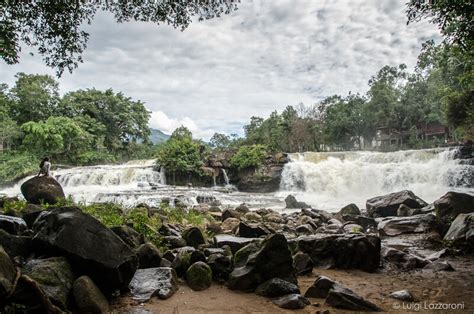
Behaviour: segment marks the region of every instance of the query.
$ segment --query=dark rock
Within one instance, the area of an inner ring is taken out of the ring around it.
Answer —
[[[443,249],[430,255],[426,257],[426,261],[427,260],[432,262],[439,259],[440,258],[448,256],[451,254],[449,250],[447,249]]]
[[[305,297],[310,298],[326,298],[329,292],[334,286],[340,284],[325,276],[319,276],[312,285],[307,290],[304,295]]]
[[[163,223],[158,230],[158,234],[159,233],[164,236],[176,236],[181,237],[181,234],[179,230],[175,227],[174,226],[167,223]]]
[[[399,300],[409,302],[414,302],[414,298],[412,294],[407,290],[399,290],[401,291],[396,291],[392,293],[389,294],[389,297]]]
[[[206,263],[202,262],[196,262],[190,266],[186,272],[186,281],[188,285],[192,290],[197,291],[201,291],[206,289],[210,287],[212,282],[212,271],[210,267]]]
[[[222,212],[221,219],[223,221],[224,221],[229,218],[234,218],[239,219],[241,215],[241,214],[236,211],[232,209],[226,209]]]
[[[208,258],[207,263],[212,270],[213,278],[216,281],[220,283],[225,283],[228,279],[229,275],[232,270],[232,261],[230,257],[223,254],[213,253]]]
[[[167,259],[163,258],[162,258],[160,262],[160,267],[168,267],[172,268],[173,265],[172,262]]]
[[[240,215],[244,215],[250,211],[249,207],[244,203],[241,204],[235,208],[235,211],[239,213]]]
[[[254,242],[252,242],[238,250],[233,256],[233,263],[235,268],[237,268],[245,266],[250,255],[256,252],[260,249],[260,243]]]
[[[21,218],[8,216],[4,215],[0,215],[0,229],[2,229],[6,231],[11,234],[18,235],[22,234],[28,227],[27,226],[26,222]]]
[[[12,293],[14,282],[17,272],[17,271],[12,261],[4,249],[0,245],[0,305],[4,302],[7,296]]]
[[[168,261],[173,262],[176,256],[176,255],[172,253],[174,252],[172,252],[168,250],[168,251],[165,252],[162,257],[163,259],[167,259]]]
[[[134,300],[141,302],[147,302],[152,296],[157,296],[161,299],[167,299],[173,295],[178,289],[178,279],[176,273],[172,268],[162,267],[156,268],[138,269],[135,274],[129,285],[130,291]]]
[[[397,210],[400,206],[402,204],[414,209],[423,207],[429,205],[419,197],[417,197],[413,192],[406,190],[398,192],[392,193],[386,195],[375,197],[371,199],[367,200],[366,206],[369,216],[374,217],[380,217],[397,216]]]
[[[444,237],[444,241],[452,242],[456,245],[467,245],[471,250],[474,246],[474,212],[469,214],[459,214],[456,218],[452,223],[448,231]]]
[[[313,268],[313,262],[309,254],[298,252],[293,257],[293,265],[296,271],[297,275],[304,275],[309,274],[312,272]]]
[[[348,205],[347,205],[344,207],[339,211],[339,215],[343,216],[344,215],[350,215],[354,216],[361,215],[360,208],[359,210],[358,206],[352,203]]]
[[[42,176],[40,177],[36,176],[28,180],[21,185],[21,191],[25,199],[30,203],[37,204],[41,204],[42,202],[50,204],[56,204],[60,200],[65,198],[65,195],[61,186],[53,177]]]
[[[259,239],[251,238],[245,238],[228,235],[222,234],[224,235],[216,235],[214,238],[215,245],[218,247],[223,247],[224,245],[228,245],[231,249],[233,254],[234,253],[248,244]]]
[[[75,278],[70,265],[64,257],[52,257],[45,259],[37,259],[31,260],[23,267],[23,273],[37,282],[46,295],[51,301],[55,305],[64,310],[68,308],[68,300]]]
[[[196,248],[200,245],[205,243],[204,237],[200,229],[196,227],[193,227],[189,228],[184,231],[182,236],[186,242],[187,245]]]
[[[146,268],[153,268],[160,267],[162,258],[159,250],[154,244],[150,243],[145,243],[140,246],[137,250],[137,254],[139,262],[138,267],[139,268],[141,269]]]
[[[290,295],[283,296],[276,299],[272,300],[273,303],[281,308],[294,310],[306,308],[305,307],[310,304],[309,300],[298,294],[288,294]]]
[[[310,236],[302,236],[289,241],[296,244],[297,250],[309,254],[315,265],[338,268],[347,269],[354,268],[366,271],[373,271],[378,268],[380,261],[380,254],[381,242],[379,237],[372,235],[352,234],[323,235],[319,234]]]
[[[432,270],[433,272],[446,271],[455,271],[455,270],[449,262],[443,261],[435,261],[428,264],[423,268],[427,270]]]
[[[176,248],[185,247],[187,244],[185,240],[180,236],[166,236],[162,239],[172,248]]]
[[[32,242],[30,237],[24,236],[16,236],[9,233],[3,230],[0,230],[0,244],[11,258],[19,256],[26,258],[31,254],[32,250]]]
[[[265,236],[269,233],[258,224],[253,224],[244,222],[240,222],[238,231],[238,235],[241,237],[248,238],[258,238],[262,236]]]
[[[201,251],[196,250],[192,252],[191,251],[190,259],[190,263],[191,265],[197,262],[206,262],[206,258],[205,254]]]
[[[192,247],[184,247],[179,249],[178,250],[176,256],[173,261],[172,263],[172,267],[176,272],[179,277],[183,277],[191,264],[190,262],[191,258],[191,254],[196,250]]]
[[[216,201],[216,200],[215,196],[209,195],[199,195],[196,198],[196,202],[197,200],[198,204],[207,204]]]
[[[383,219],[378,225],[378,229],[381,234],[389,236],[396,236],[405,233],[422,233],[430,231],[436,227],[436,217],[432,214],[424,214],[420,215],[405,217],[392,217]]]
[[[123,289],[127,287],[137,268],[138,260],[136,254],[114,233],[97,220],[74,207],[62,207],[45,213],[39,217],[34,226],[35,234],[33,242],[39,252],[59,253],[68,257],[78,274],[87,274],[100,286],[103,291],[111,292],[117,289]]]
[[[267,237],[262,243],[258,251],[250,254],[245,261],[238,263],[244,265],[240,267],[236,266],[230,275],[228,284],[229,288],[234,290],[251,291],[255,289],[258,285],[269,279],[275,278],[279,278],[293,283],[297,282],[291,254],[286,238],[281,234],[275,234]]]
[[[22,212],[22,216],[27,225],[30,229],[32,228],[34,223],[38,217],[44,210],[44,208],[38,205],[32,204],[27,204],[23,210]]]
[[[266,163],[255,169],[252,167],[246,169],[238,170],[234,172],[236,176],[235,183],[239,191],[246,192],[266,193],[275,192],[279,190],[281,178],[281,174],[283,170],[283,164]]]
[[[300,291],[297,285],[286,281],[279,278],[273,278],[261,284],[256,288],[255,293],[258,295],[271,298],[284,296],[290,294],[299,294]]]
[[[391,263],[399,268],[406,270],[410,270],[424,267],[428,262],[428,261],[412,254],[406,253],[402,251],[393,248],[383,247],[381,252],[384,260]]]
[[[297,201],[295,197],[294,196],[290,194],[285,198],[286,208],[292,209],[295,208],[299,208],[304,209],[309,208],[311,207],[307,204],[306,203]]]
[[[474,196],[468,194],[455,192],[448,192],[443,196],[439,199],[434,202],[434,204],[436,215],[441,222],[446,225],[444,232],[449,227],[449,223],[455,219],[460,214],[466,214],[474,212]]]
[[[83,313],[104,314],[109,312],[109,305],[108,301],[104,295],[91,279],[87,276],[82,276],[75,280],[73,287],[73,293],[76,304],[79,310]]]
[[[406,204],[401,204],[397,210],[397,216],[402,217],[408,216],[412,216],[414,212],[417,209],[413,209],[405,205]]]
[[[142,244],[144,243],[144,239],[143,235],[139,233],[132,228],[128,226],[124,225],[125,226],[118,226],[110,228],[115,234],[121,238],[121,240],[131,248],[136,248]]]
[[[219,254],[226,255],[225,250],[221,248],[208,247],[210,248],[205,248],[204,251],[205,256],[209,256],[213,254]]]
[[[338,308],[345,309],[353,311],[381,311],[381,309],[376,305],[364,299],[351,290],[347,288],[343,287],[339,285],[334,285],[329,291],[325,301],[329,305]]]

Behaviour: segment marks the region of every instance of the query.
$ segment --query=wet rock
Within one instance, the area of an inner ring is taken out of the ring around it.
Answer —
[[[30,229],[32,228],[34,223],[38,217],[44,210],[44,208],[38,205],[32,204],[27,204],[23,210],[22,211],[22,216],[27,225]]]
[[[427,232],[435,228],[436,224],[436,217],[432,214],[424,214],[420,215],[405,217],[392,217],[383,219],[378,225],[378,229],[381,234],[389,236],[396,236],[405,233],[422,233]]]
[[[141,302],[147,302],[152,296],[157,296],[161,299],[167,299],[173,295],[178,289],[178,281],[176,273],[172,268],[164,267],[157,267],[159,268],[138,269],[135,274],[129,285],[130,291],[134,300]]]
[[[242,215],[244,215],[250,211],[250,210],[246,204],[244,203],[241,204],[235,208],[235,212],[236,211]]]
[[[459,214],[456,218],[452,223],[448,231],[444,237],[444,241],[449,241],[456,245],[466,245],[471,250],[474,246],[474,212],[469,214]]]
[[[174,236],[181,237],[181,232],[176,227],[172,225],[167,223],[163,223],[158,230],[158,233],[164,236]]]
[[[160,262],[160,266],[158,267],[171,267],[172,269],[173,263],[167,259],[163,258],[162,258]]]
[[[348,205],[347,205],[340,210],[338,214],[342,216],[345,215],[350,215],[354,216],[361,215],[360,208],[359,210],[358,206],[352,203]]]
[[[397,216],[402,217],[408,216],[412,216],[415,210],[405,205],[406,204],[401,204],[397,210]]]
[[[184,248],[180,248],[175,257],[172,263],[172,267],[176,272],[179,277],[183,277],[184,276],[186,271],[189,267],[191,265],[190,261],[191,259],[191,255],[195,250],[194,248],[190,247],[182,247]]]
[[[305,307],[310,304],[309,300],[308,300],[304,297],[298,294],[288,294],[290,295],[283,296],[276,299],[272,300],[273,303],[281,308],[294,310],[306,308]]]
[[[366,271],[373,271],[379,266],[380,260],[380,251],[381,245],[380,238],[374,235],[352,234],[323,235],[318,234],[316,235],[299,237],[290,241],[296,244],[297,250],[309,254],[311,258],[316,265],[330,267],[346,269],[354,268]]]
[[[293,262],[286,238],[281,234],[275,234],[267,237],[262,243],[258,251],[250,254],[245,260],[240,260],[230,275],[228,285],[230,289],[246,291],[252,291],[260,284],[269,279],[275,278],[279,278],[293,283],[297,283],[295,271],[293,267]]]
[[[409,302],[413,302],[414,300],[414,298],[412,294],[407,290],[399,290],[401,291],[396,291],[392,293],[389,294],[389,297],[399,300]]]
[[[210,287],[212,282],[212,271],[210,267],[206,263],[202,262],[196,262],[189,267],[186,273],[186,281],[188,285],[192,290],[197,291],[201,291],[206,289]]]
[[[24,236],[19,236],[13,235],[5,231],[0,229],[0,244],[4,249],[9,256],[13,258],[19,256],[26,258],[31,254],[32,250],[32,242],[30,237]]]
[[[342,219],[347,222],[352,222],[354,223],[362,226],[364,230],[372,229],[377,227],[377,223],[374,218],[359,215],[359,216],[342,215]]]
[[[61,186],[53,177],[42,176],[40,177],[36,176],[28,180],[22,184],[20,188],[23,195],[26,200],[30,203],[37,204],[41,204],[42,202],[50,204],[56,204],[60,200],[65,198],[65,195]]]
[[[361,225],[350,223],[348,224],[344,224],[343,227],[343,231],[346,233],[364,233],[364,229]]]
[[[436,215],[441,222],[446,225],[446,231],[449,226],[449,222],[454,220],[459,214],[466,214],[474,212],[474,196],[468,194],[455,192],[448,192],[443,196],[439,199],[434,202],[434,204]]]
[[[24,267],[22,273],[28,276],[37,282],[48,298],[50,299],[52,303],[64,310],[68,307],[68,298],[74,282],[74,275],[68,261],[63,257],[53,257],[51,258],[30,260]]]
[[[339,285],[334,285],[329,291],[325,301],[329,305],[338,308],[345,309],[353,311],[381,311],[381,309],[376,305],[364,299],[351,290],[347,288],[343,287]]]
[[[313,268],[313,262],[311,258],[308,254],[300,252],[297,252],[293,257],[293,265],[298,276],[299,275],[304,275],[309,274],[312,272]]]
[[[410,270],[424,267],[428,262],[428,261],[412,254],[406,253],[402,251],[393,248],[383,247],[381,253],[382,251],[382,256],[384,260],[393,264],[399,268],[406,270]]]
[[[334,286],[340,284],[325,276],[319,276],[312,285],[307,290],[304,295],[305,297],[310,298],[326,298],[329,292]]]
[[[239,250],[248,244],[259,239],[253,238],[247,238],[237,237],[229,235],[216,235],[214,238],[215,245],[218,247],[223,247],[224,245],[228,245],[231,249],[233,254]]]
[[[42,253],[46,251],[59,253],[68,257],[77,273],[87,274],[99,285],[103,291],[111,292],[117,289],[122,289],[126,288],[137,268],[138,260],[136,254],[114,233],[97,220],[74,207],[62,207],[43,214],[39,217],[34,226],[35,235],[33,241],[36,249]]]
[[[163,239],[167,245],[168,244],[170,248],[178,248],[185,247],[187,244],[185,240],[180,236],[165,236]]]
[[[167,259],[168,261],[173,262],[176,256],[174,253],[169,250],[167,250],[162,256],[163,259]]]
[[[262,221],[262,217],[258,214],[255,212],[247,212],[243,217],[245,221],[252,222],[258,222]]]
[[[240,223],[240,220],[235,218],[228,218],[221,224],[221,228],[224,233],[234,233],[237,229]]]
[[[231,209],[226,209],[222,212],[221,216],[221,220],[224,221],[228,219],[228,218],[232,218],[239,219],[241,215],[241,214],[235,210]]]
[[[139,262],[138,268],[142,269],[145,268],[151,268],[160,267],[161,259],[162,259],[161,254],[159,250],[154,244],[150,243],[145,243],[140,246],[137,250],[137,254]]]
[[[311,207],[307,204],[306,203],[297,201],[295,197],[294,196],[290,194],[285,198],[286,208],[290,209],[297,208],[309,208]]]
[[[73,287],[73,293],[76,305],[81,312],[84,313],[103,314],[108,313],[109,309],[109,304],[106,298],[100,290],[91,279],[87,276],[82,276],[75,280]]]
[[[199,195],[196,197],[196,201],[200,204],[206,204],[211,203],[215,201],[217,201],[216,200],[215,196],[209,195]]]
[[[204,237],[201,230],[199,228],[195,227],[190,227],[192,228],[189,228],[184,231],[182,236],[186,242],[188,246],[192,246],[192,247],[196,248],[200,245],[205,243]]]
[[[258,224],[252,224],[244,222],[240,222],[238,231],[238,235],[241,237],[248,238],[258,238],[262,236],[267,236],[268,232]]]
[[[7,296],[12,292],[13,286],[17,271],[12,261],[4,249],[0,245],[0,305],[4,301]]]
[[[435,261],[433,262],[428,264],[423,268],[426,270],[432,270],[433,272],[446,271],[455,271],[455,270],[449,262],[445,261]]]
[[[136,248],[142,244],[144,243],[144,236],[139,233],[132,228],[128,226],[124,225],[125,226],[118,226],[110,228],[115,234],[121,238],[123,242],[124,242],[131,248]]]
[[[440,259],[440,258],[445,257],[450,255],[450,251],[447,249],[443,249],[430,255],[426,257],[426,260],[433,262],[434,261]]]
[[[382,217],[395,216],[397,215],[397,211],[401,204],[403,204],[409,207],[414,209],[423,207],[429,205],[419,197],[417,197],[413,192],[406,190],[398,192],[392,193],[386,195],[375,197],[371,199],[367,200],[366,206],[369,216],[374,217]]]
[[[201,251],[196,250],[192,252],[191,251],[190,259],[190,263],[191,265],[197,262],[206,262],[206,258],[205,254]]]
[[[213,277],[214,280],[220,283],[225,283],[228,279],[229,275],[232,270],[232,262],[231,257],[223,255],[225,254],[214,253],[209,256],[207,262],[212,271]]]
[[[292,283],[286,281],[279,278],[273,278],[261,284],[256,288],[255,293],[258,295],[271,298],[284,296],[290,294],[299,294],[300,292],[298,286]]]
[[[28,227],[27,226],[26,222],[21,218],[4,215],[0,215],[0,229],[2,229],[6,231],[11,234],[18,235],[22,234]]]
[[[260,243],[254,242],[252,242],[237,251],[233,256],[233,263],[235,268],[237,268],[245,266],[250,255],[256,252],[260,249]]]

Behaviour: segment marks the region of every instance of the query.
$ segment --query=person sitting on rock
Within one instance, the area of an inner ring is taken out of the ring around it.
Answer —
[[[37,176],[39,176],[43,175],[49,177],[51,176],[50,172],[51,164],[49,157],[44,157],[46,158],[43,158],[40,164],[40,170]]]

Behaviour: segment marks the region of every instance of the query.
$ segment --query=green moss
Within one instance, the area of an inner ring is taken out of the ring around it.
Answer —
[[[233,259],[233,264],[237,267],[243,266],[246,262],[250,254],[254,253],[254,252],[258,251],[259,247],[260,246],[256,243],[251,243],[243,247],[234,254]]]
[[[197,291],[201,291],[209,288],[212,282],[212,270],[208,265],[203,262],[196,262],[187,269],[186,274],[186,280],[188,284],[193,290]]]

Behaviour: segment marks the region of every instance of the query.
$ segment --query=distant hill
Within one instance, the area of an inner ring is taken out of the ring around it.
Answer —
[[[159,143],[167,141],[170,137],[170,136],[166,134],[159,130],[151,128],[150,130],[151,132],[150,139],[153,144]]]

